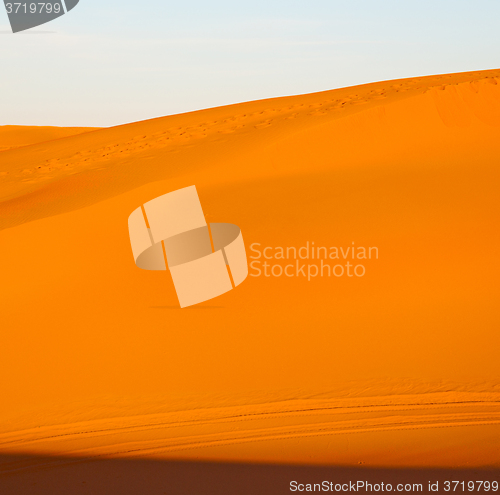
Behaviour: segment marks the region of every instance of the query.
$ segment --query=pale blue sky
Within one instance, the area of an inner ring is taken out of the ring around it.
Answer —
[[[500,67],[500,0],[494,0],[379,0],[318,0],[188,1],[80,0],[79,5],[65,16],[26,33],[11,34],[5,10],[0,3],[0,57],[1,63],[0,124],[107,126],[220,105],[270,97],[312,92],[387,79]]]

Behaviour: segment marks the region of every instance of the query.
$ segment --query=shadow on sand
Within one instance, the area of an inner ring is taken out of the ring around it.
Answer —
[[[397,484],[409,485],[422,484],[421,493],[449,493],[444,490],[444,480],[465,481],[465,491],[459,486],[454,493],[470,493],[467,488],[467,481],[500,481],[500,469],[419,469],[353,468],[314,466],[201,462],[140,459],[116,459],[47,457],[23,455],[1,455],[0,460],[0,494],[5,495],[70,495],[81,494],[104,495],[277,495],[302,492],[290,490],[290,482],[317,484],[327,481],[342,485],[362,481],[375,485],[370,493],[375,492],[377,483],[392,484],[392,491],[397,493]],[[428,482],[439,483],[439,492],[429,492]],[[356,493],[368,493],[365,489]],[[411,487],[411,493],[418,491]]]

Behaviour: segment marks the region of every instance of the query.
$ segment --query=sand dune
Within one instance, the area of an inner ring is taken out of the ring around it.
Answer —
[[[313,94],[244,103],[103,129],[5,151],[0,154],[0,217],[2,345],[0,349],[2,404],[0,411],[0,471],[8,478],[39,469],[36,456],[62,456],[177,459],[379,467],[500,467],[499,297],[500,69],[389,81]],[[379,258],[363,261],[367,273],[362,277],[251,277],[230,293],[189,309],[179,310],[174,290],[166,273],[138,271],[132,260],[126,218],[139,205],[161,194],[195,183],[208,221],[231,221],[241,227],[249,256],[249,245],[271,246],[376,246]]]
[[[73,127],[50,127],[28,126],[15,126],[7,125],[5,126],[0,126],[0,151],[3,151],[42,142],[49,141],[99,129],[97,128]]]

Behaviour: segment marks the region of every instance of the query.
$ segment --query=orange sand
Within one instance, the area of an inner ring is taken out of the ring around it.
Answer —
[[[95,130],[100,128],[70,127],[48,127],[26,126],[0,126],[0,151],[3,151],[33,144],[57,139]]]
[[[500,467],[500,322],[499,299],[500,69],[390,81],[313,94],[251,102],[140,122],[25,146],[0,153],[1,347],[0,470],[6,476],[20,476],[37,466],[37,455],[120,457],[384,467]],[[241,227],[249,256],[249,245],[302,247],[309,241],[318,246],[377,246],[380,259],[366,261],[365,277],[316,278],[250,277],[232,292],[193,308],[179,310],[172,282],[166,272],[146,272],[135,268],[128,238],[127,217],[137,206],[161,194],[195,183],[208,221],[233,222]]]

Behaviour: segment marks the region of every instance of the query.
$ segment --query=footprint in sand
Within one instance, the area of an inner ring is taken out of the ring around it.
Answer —
[[[44,174],[48,173],[54,170],[54,167],[46,166],[47,165],[42,165],[37,167],[36,168],[36,172]]]
[[[207,134],[202,132],[195,132],[190,135],[191,138],[196,140],[201,139],[205,139],[203,138],[207,137]],[[235,128],[234,129],[238,128],[238,126]]]
[[[242,125],[238,125],[225,129],[221,129],[219,132],[219,133],[224,134],[229,134],[237,132],[240,129],[246,126]]]
[[[367,103],[367,100],[363,99],[358,99],[354,100],[351,100],[350,105],[355,106],[365,104]]]
[[[315,116],[319,116],[328,114],[328,113],[327,109],[323,108],[324,109],[318,109],[314,111],[309,113],[308,115]]]
[[[257,129],[260,129],[268,127],[271,125],[272,125],[272,120],[268,120],[255,125],[254,127]]]
[[[368,94],[367,97],[367,98],[372,99],[385,99],[387,96],[384,90],[376,90],[378,91],[373,91]]]

